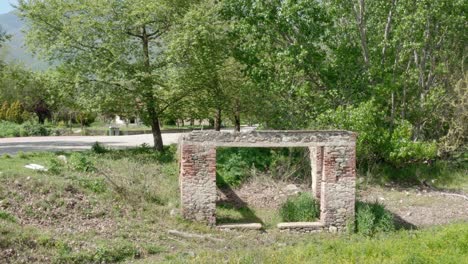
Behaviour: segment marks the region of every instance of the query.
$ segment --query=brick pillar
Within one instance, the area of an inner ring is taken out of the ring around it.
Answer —
[[[309,147],[311,165],[312,185],[312,191],[313,195],[315,198],[320,200],[321,188],[322,169],[323,159],[323,147],[319,146],[315,146],[317,147]]]
[[[327,227],[335,226],[340,230],[344,230],[348,222],[354,221],[355,207],[355,183],[356,179],[355,156],[355,145],[351,146],[325,146],[323,152],[323,166],[321,188],[321,222]]]
[[[181,144],[181,155],[180,180],[181,204],[182,214],[184,218],[207,223],[210,225],[216,225],[216,200],[217,196],[216,189],[216,150],[214,146],[194,145]]]

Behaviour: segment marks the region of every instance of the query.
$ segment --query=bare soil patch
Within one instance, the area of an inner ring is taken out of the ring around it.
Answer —
[[[362,201],[371,202],[377,201],[384,205],[391,212],[392,212],[397,220],[414,227],[424,227],[451,223],[463,221],[468,223],[468,201],[459,196],[446,195],[440,192],[430,190],[416,187],[407,188],[369,186],[357,191],[357,199]],[[261,178],[252,180],[235,189],[228,189],[218,190],[218,199],[220,203],[229,203],[239,207],[247,206],[256,209],[261,208],[278,210],[280,206],[289,196],[299,192],[311,191],[311,188],[305,184],[300,185],[295,183],[275,181]]]

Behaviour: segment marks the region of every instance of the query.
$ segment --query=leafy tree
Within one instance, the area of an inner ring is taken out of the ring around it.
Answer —
[[[159,0],[155,1],[135,0],[107,0],[61,1],[57,0],[45,1],[20,0],[18,6],[21,15],[29,21],[28,43],[32,49],[51,61],[61,61],[60,70],[64,81],[72,84],[76,92],[94,100],[118,103],[121,96],[127,99],[134,109],[138,109],[142,117],[152,128],[155,149],[162,151],[163,147],[159,121],[163,113],[177,101],[186,96],[186,91],[168,85],[166,69],[164,38],[171,29],[176,18],[184,13],[190,4],[190,1],[178,0]]]
[[[189,99],[195,101],[194,106],[197,112],[202,113],[204,108],[211,112],[215,123],[215,130],[220,131],[223,111],[232,118],[236,130],[240,131],[241,113],[248,109],[246,105],[251,104],[255,89],[250,80],[246,78],[243,71],[245,67],[233,57],[233,51],[234,43],[238,41],[230,35],[232,24],[221,16],[222,5],[216,1],[206,0],[192,7],[179,22],[172,35],[169,48],[174,68],[175,80],[179,85],[192,87],[198,92]]]

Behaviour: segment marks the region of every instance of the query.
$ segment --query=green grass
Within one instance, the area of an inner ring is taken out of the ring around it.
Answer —
[[[167,147],[165,153],[156,153],[146,146],[138,148],[126,150],[86,151],[78,154],[66,153],[24,153],[7,157],[0,157],[0,257],[14,263],[105,263],[122,262],[145,263],[373,263],[461,263],[467,256],[468,224],[464,223],[417,231],[395,231],[383,233],[375,232],[374,236],[323,234],[298,235],[279,232],[275,227],[281,220],[278,210],[243,207],[239,209],[226,205],[217,207],[218,222],[264,222],[265,232],[223,232],[198,223],[183,220],[177,213],[179,209],[178,167],[175,157],[175,146]],[[169,235],[167,231],[173,229],[185,232],[220,238],[221,242],[180,238]],[[55,162],[55,172],[38,172],[23,168],[27,163],[34,163],[49,166]],[[58,155],[67,156],[67,163],[58,159]]]
[[[249,247],[249,248],[220,253],[211,251],[206,251],[192,259],[190,263],[321,263],[422,263],[426,264],[433,263],[451,263],[456,264],[465,263],[468,258],[468,224],[457,224],[418,231],[403,231],[379,236],[371,239],[356,235],[347,237],[326,235],[315,236],[304,242],[289,246],[277,245],[266,248]]]
[[[360,176],[368,180],[372,183],[385,184],[390,182],[402,185],[419,185],[423,182],[425,182],[436,188],[458,191],[468,192],[468,160],[454,161],[448,161],[438,160],[431,164],[420,164],[416,163],[412,164],[408,164],[404,167],[399,168],[389,165],[383,164],[377,165],[368,172],[360,172]]]

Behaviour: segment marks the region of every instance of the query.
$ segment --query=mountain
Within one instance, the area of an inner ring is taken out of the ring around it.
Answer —
[[[15,62],[23,64],[33,70],[42,70],[48,68],[48,63],[41,61],[33,56],[31,52],[29,52],[25,46],[25,38],[23,30],[24,30],[25,24],[14,12],[4,14],[0,14],[0,26],[9,34],[13,36],[0,50],[0,57],[9,62]]]

